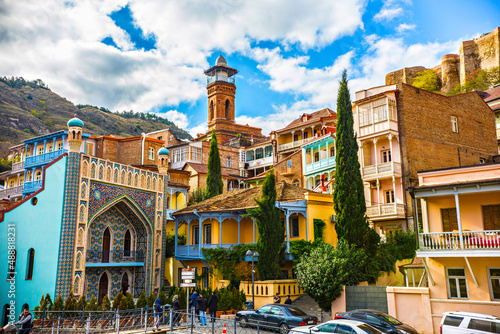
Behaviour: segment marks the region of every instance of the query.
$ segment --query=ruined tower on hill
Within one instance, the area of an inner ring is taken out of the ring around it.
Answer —
[[[486,70],[500,66],[500,28],[496,28],[491,32],[481,37],[471,40],[462,42],[459,50],[459,54],[448,54],[441,57],[441,63],[431,69],[436,72],[442,92],[446,93],[458,84],[463,85],[475,76],[479,70]],[[415,67],[405,68],[387,74],[385,78],[385,85],[391,85],[401,83],[413,84],[414,77],[427,68],[420,66]]]

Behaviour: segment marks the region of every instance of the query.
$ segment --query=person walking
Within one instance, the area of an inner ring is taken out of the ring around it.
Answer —
[[[156,299],[153,306],[154,312],[154,324],[153,329],[154,331],[158,330],[159,326],[160,319],[162,311],[163,311],[161,305],[161,301],[160,299]]]
[[[174,295],[172,301],[173,322],[173,326],[178,325],[180,322],[180,303],[178,297],[178,295]]]
[[[207,306],[207,301],[204,297],[202,293],[200,293],[198,298],[197,300],[197,304],[200,317],[200,322],[201,326],[206,326],[207,324],[206,314]]]
[[[280,298],[279,293],[276,293],[276,294],[273,300],[274,303],[281,303],[281,296]]]
[[[292,303],[292,301],[289,295],[287,295],[287,297],[284,303],[285,304],[291,305]]]
[[[216,314],[217,310],[218,298],[216,295],[215,291],[213,291],[212,294],[209,299],[207,304],[211,319],[212,322],[215,322]]]
[[[18,334],[29,334],[30,331],[32,327],[32,315],[29,311],[29,307],[26,303],[20,316],[19,317],[18,322],[14,323],[14,325],[21,325],[21,329]]]
[[[197,291],[196,292],[195,290],[189,299],[189,305],[190,307],[188,312],[190,315],[190,316],[198,314],[197,313],[197,300],[198,296]],[[193,319],[196,320],[196,317]]]

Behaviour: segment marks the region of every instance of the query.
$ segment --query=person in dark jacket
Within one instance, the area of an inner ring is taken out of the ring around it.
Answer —
[[[180,303],[178,297],[178,295],[174,295],[173,298],[172,303],[173,321],[173,325],[178,325],[180,321],[181,316],[180,315]]]
[[[292,301],[289,295],[287,295],[287,297],[284,303],[285,304],[291,305],[292,303]]]
[[[24,307],[23,311],[19,317],[19,320],[13,325],[21,325],[21,330],[18,332],[21,334],[29,334],[30,331],[32,327],[32,315],[29,311],[29,308],[27,304]]]
[[[215,322],[216,315],[217,309],[218,299],[216,295],[215,291],[213,291],[212,294],[209,299],[207,304],[212,322]]]
[[[196,291],[195,290],[189,299],[189,303],[190,307],[195,309],[196,312],[197,308],[197,303],[198,295]]]
[[[202,293],[200,293],[198,298],[197,301],[197,305],[200,317],[200,322],[201,326],[203,326],[207,325],[206,313],[207,307],[207,301],[204,297]]]
[[[156,299],[153,306],[154,312],[154,324],[153,331],[158,330],[159,326],[160,318],[162,314],[163,310],[161,306],[161,301],[160,299]]]
[[[274,303],[281,303],[281,298],[277,292],[273,300]]]

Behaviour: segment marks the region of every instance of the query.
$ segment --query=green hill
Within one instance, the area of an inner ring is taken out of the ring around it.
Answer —
[[[90,106],[76,106],[71,102],[48,89],[41,80],[27,82],[20,78],[12,79],[0,78],[0,143],[2,148],[18,144],[23,140],[37,136],[46,134],[67,128],[66,122],[76,114],[85,124],[84,132],[94,135],[103,135],[134,136],[162,129],[168,128],[180,139],[191,138],[190,134],[179,128],[173,123],[155,115],[129,112],[121,113],[112,113],[105,108],[98,108]],[[5,157],[5,150],[1,149],[0,157]]]

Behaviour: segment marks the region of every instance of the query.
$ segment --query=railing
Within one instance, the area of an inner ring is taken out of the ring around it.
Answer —
[[[366,215],[371,218],[384,217],[382,216],[396,215],[404,217],[404,205],[402,204],[383,204],[379,205],[373,206],[368,206],[367,208]]]
[[[305,172],[307,173],[324,168],[329,167],[334,167],[336,164],[336,157],[334,156],[326,159],[320,160],[316,162],[309,164],[308,163],[305,167]]]
[[[215,76],[208,76],[207,79],[207,85],[217,81],[221,81],[230,83],[235,84],[235,77],[233,76],[229,77],[225,76],[213,75]]]
[[[35,180],[37,181],[33,181],[25,182],[23,188],[23,192],[30,192],[35,191],[41,188],[42,186],[42,180]]]
[[[267,164],[272,164],[273,162],[273,156],[270,156],[266,157],[252,160],[245,162],[247,163],[249,168],[251,168],[257,166],[263,166]]]
[[[119,263],[140,262],[145,262],[145,257],[142,251],[137,251],[115,250],[110,250],[108,251],[87,251],[86,262],[89,263]]]
[[[6,189],[0,190],[0,199],[3,198],[8,198],[14,196],[20,195],[22,194],[23,186],[14,186],[16,187],[11,187]]]
[[[179,257],[192,257],[203,258],[203,254],[200,250],[200,246],[201,245],[198,244],[194,245],[187,245],[177,246],[175,252],[176,256]],[[233,247],[235,245],[237,245],[237,243],[227,243],[223,244],[215,243],[213,244],[202,244],[201,246],[202,250],[204,248],[208,249],[211,248],[222,248],[229,249]]]
[[[13,172],[21,170],[25,169],[24,168],[24,161],[20,161],[22,162],[13,163],[12,166],[12,170]]]
[[[489,249],[500,250],[500,230],[488,230],[486,231],[464,231],[460,234],[458,231],[452,232],[444,232],[422,233],[419,234],[419,250],[456,250],[460,249],[464,250],[477,249]]]
[[[310,137],[312,138],[307,138],[299,140],[284,144],[278,145],[278,151],[281,151],[286,150],[292,148],[298,147],[309,141],[315,137]]]
[[[375,165],[371,165],[363,167],[363,176],[370,176],[383,173],[390,173],[395,174],[393,173],[400,174],[401,172],[401,163],[397,162],[390,162],[388,163],[383,163]]]
[[[25,168],[27,168],[31,166],[49,162],[55,159],[63,154],[68,151],[65,149],[55,151],[46,153],[32,156],[26,158],[25,164]]]

